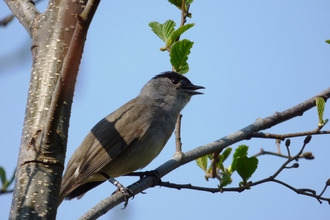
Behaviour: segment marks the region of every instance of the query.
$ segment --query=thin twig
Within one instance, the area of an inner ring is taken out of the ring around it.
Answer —
[[[252,135],[252,137],[259,138],[267,138],[274,139],[285,140],[286,138],[297,137],[311,135],[317,135],[326,134],[330,134],[330,131],[328,130],[324,131],[320,131],[317,129],[313,129],[315,130],[304,132],[293,133],[287,134],[275,134],[259,132],[254,132]]]
[[[283,164],[271,177],[273,179],[275,179],[282,170],[286,168],[288,164],[292,162],[294,160],[298,160],[299,157],[302,153],[305,147],[309,141],[307,142],[306,143],[306,139],[311,138],[311,136],[307,136],[305,139],[304,143],[302,147],[298,153],[293,157],[287,158],[289,159],[285,162]]]
[[[176,148],[176,152],[182,152],[181,134],[181,122],[182,114],[179,114],[179,115],[176,122],[175,137]]]
[[[166,182],[157,182],[156,185],[162,186],[170,188],[174,188],[179,190],[182,189],[187,189],[196,190],[214,193],[219,192],[241,192],[252,187],[252,186],[256,186],[268,182],[275,182],[284,186],[299,194],[312,197],[317,199],[322,204],[322,200],[330,203],[330,198],[326,198],[322,196],[327,187],[330,183],[330,180],[327,181],[325,186],[320,195],[316,194],[315,190],[309,189],[299,189],[277,179],[276,178],[280,172],[287,168],[295,168],[299,167],[295,164],[289,167],[287,165],[298,158],[300,158],[303,151],[307,144],[309,143],[311,136],[305,137],[304,143],[298,154],[293,157],[288,158],[288,160],[282,164],[282,166],[271,176],[255,182],[249,182],[245,185],[240,187],[216,188],[208,188],[204,187],[194,186],[190,184],[177,184]]]
[[[169,188],[179,189],[177,190],[186,189],[195,190],[199,191],[215,193],[220,192],[222,193],[227,192],[242,192],[247,189],[251,189],[251,187],[259,185],[268,182],[274,182],[282,185],[297,193],[298,194],[307,196],[315,198],[321,203],[323,203],[320,201],[326,201],[330,203],[330,198],[324,197],[322,197],[322,194],[318,195],[317,196],[315,191],[310,189],[300,189],[293,187],[286,183],[276,179],[273,179],[270,177],[264,179],[257,182],[249,182],[248,184],[241,187],[221,188],[222,189],[216,188],[212,188],[195,186],[190,184],[176,184],[168,182],[160,182],[155,185],[166,187]]]
[[[269,155],[276,156],[288,159],[289,158],[290,158],[289,156],[279,153],[269,151],[265,151],[262,147],[259,152],[252,156],[257,157],[263,155]],[[303,158],[302,155],[301,158]]]
[[[188,15],[190,6],[191,5],[186,5],[186,4],[185,0],[182,0],[182,4],[181,9],[182,13],[181,14],[181,21],[180,26],[182,26],[186,23],[186,19]],[[187,6],[187,10],[186,7]]]
[[[257,157],[263,155],[269,155],[276,156],[288,159],[288,158],[292,158],[291,157],[289,153],[289,152],[288,150],[288,155],[280,154],[275,152],[265,151],[262,147],[259,152],[252,156]],[[302,154],[297,158],[302,159],[306,159],[310,160],[315,158],[314,157],[312,153],[313,152],[306,152]]]
[[[216,178],[218,176],[217,173],[218,169],[217,168],[217,164],[219,161],[219,154],[222,152],[215,152],[215,154],[214,152],[212,156],[213,158],[213,159],[211,163],[212,163],[212,173],[211,178]]]
[[[281,153],[280,145],[281,141],[280,139],[276,139],[276,145],[278,150],[278,154],[282,154]]]
[[[326,183],[323,190],[322,191],[319,196],[322,196],[323,194],[326,190],[329,185],[330,180],[329,178],[326,182]]]
[[[184,189],[190,189],[195,190],[208,192],[215,193],[219,192],[219,188],[212,188],[204,187],[194,186],[190,184],[175,184],[168,182],[158,182],[156,185],[165,187],[170,188],[174,188],[179,190]]]

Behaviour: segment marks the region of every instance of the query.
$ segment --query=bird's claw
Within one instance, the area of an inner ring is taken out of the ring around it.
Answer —
[[[116,192],[121,192],[123,194],[124,198],[124,207],[121,209],[125,209],[127,207],[128,203],[130,197],[132,197],[132,199],[134,199],[134,195],[133,191],[125,187],[120,184],[121,185],[116,186],[119,188],[112,194],[118,193]]]

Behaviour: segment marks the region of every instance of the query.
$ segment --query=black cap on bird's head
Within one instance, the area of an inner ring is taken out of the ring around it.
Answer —
[[[166,78],[170,79],[173,84],[179,84],[181,85],[177,88],[185,89],[184,90],[191,95],[203,94],[203,93],[195,90],[200,89],[204,89],[206,88],[202,86],[198,86],[191,83],[190,80],[181,74],[177,73],[173,71],[167,71],[153,77],[153,79],[162,78]]]

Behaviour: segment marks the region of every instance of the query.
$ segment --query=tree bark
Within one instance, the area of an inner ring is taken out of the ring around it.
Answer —
[[[25,116],[16,174],[16,179],[10,215],[10,219],[55,219],[59,192],[64,164],[68,133],[70,115],[75,83],[86,37],[88,28],[98,5],[100,1],[80,1],[62,0],[50,1],[45,13],[40,14],[32,2],[20,0],[16,1],[4,0],[28,32],[32,40],[32,47],[33,61]]]

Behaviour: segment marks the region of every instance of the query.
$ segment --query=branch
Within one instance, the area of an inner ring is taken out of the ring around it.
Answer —
[[[182,114],[179,114],[179,115],[176,122],[175,136],[176,148],[176,153],[178,153],[182,152],[181,134],[181,124]]]
[[[212,158],[213,158],[211,163],[212,165],[212,169],[211,178],[219,178],[218,171],[219,169],[217,168],[217,164],[219,161],[219,154],[222,152],[216,151],[218,152],[214,152],[212,156]]]
[[[88,30],[90,24],[98,6],[100,0],[90,0],[84,8],[83,12],[78,16],[77,24],[76,24],[67,53],[63,61],[63,65],[62,72],[60,75],[60,79],[58,80],[54,91],[52,100],[46,126],[45,134],[51,134],[52,131],[56,131],[58,126],[59,120],[52,120],[59,118],[62,113],[62,108],[68,104],[68,101],[72,102],[72,98],[79,67]],[[79,54],[80,56],[76,55]]]
[[[286,134],[274,134],[270,133],[256,132],[252,134],[252,137],[261,138],[265,138],[276,139],[285,140],[286,138],[297,137],[305,136],[310,135],[315,135],[330,134],[330,132],[329,130],[325,131],[319,131],[319,129],[318,128],[311,131],[303,132],[294,133]]]
[[[304,143],[302,147],[298,153],[293,157],[288,158],[288,160],[278,169],[279,170],[274,173],[276,174],[274,174],[269,178],[275,179],[275,178],[282,170],[286,168],[288,164],[292,162],[294,160],[298,160],[299,157],[302,153],[305,147],[310,141],[312,137],[313,136],[307,136],[304,141]],[[287,146],[288,148],[290,147],[288,146]]]
[[[316,195],[316,192],[314,190],[306,189],[298,189],[291,186],[283,182],[276,179],[274,179],[270,181],[272,181],[280,184],[290,189],[298,194],[299,194],[315,198],[320,202],[318,203],[322,203],[321,200],[326,201],[330,204],[330,198],[326,198],[321,196],[322,195]]]
[[[182,0],[182,4],[181,9],[182,13],[181,14],[181,21],[180,26],[183,26],[186,22],[186,18],[187,18],[189,14],[189,10],[190,6],[189,4],[187,5],[185,1],[186,0]]]
[[[317,195],[315,191],[310,189],[300,189],[293,187],[286,183],[276,179],[273,179],[269,177],[260,181],[252,183],[252,182],[246,185],[241,187],[223,188],[221,189],[217,188],[213,188],[194,186],[190,184],[176,184],[168,182],[161,182],[157,183],[157,185],[169,188],[172,188],[180,190],[183,189],[187,189],[200,191],[214,193],[235,192],[242,192],[247,189],[249,189],[253,186],[259,185],[263,183],[270,182],[274,182],[282,185],[297,193],[298,194],[308,196],[317,199],[321,204],[323,200],[324,201],[327,201],[330,205],[330,198],[322,197],[322,193],[318,195]],[[327,188],[327,186],[324,187]]]
[[[34,2],[33,1],[19,0],[15,1],[9,0],[4,0],[12,12],[13,14],[20,22],[26,30],[32,39],[32,32],[33,22],[36,17],[40,13],[35,6]]]
[[[330,178],[326,183],[324,188],[321,193],[317,195],[315,190],[309,189],[299,189],[292,186],[282,181],[276,179],[276,176],[285,169],[290,168],[295,168],[299,167],[297,163],[293,164],[292,166],[288,166],[288,164],[295,160],[299,158],[305,147],[309,142],[312,136],[307,136],[304,141],[304,143],[301,149],[298,154],[293,157],[288,158],[288,160],[271,176],[261,180],[254,182],[250,182],[245,185],[240,187],[224,188],[208,188],[204,187],[194,186],[190,184],[177,184],[166,182],[157,182],[156,185],[163,186],[170,188],[174,188],[179,190],[182,189],[188,189],[209,192],[213,193],[220,192],[241,192],[252,187],[252,186],[256,186],[268,182],[275,182],[282,185],[299,194],[312,197],[317,199],[321,203],[323,202],[320,200],[327,201],[330,205],[330,198],[326,198],[322,196],[326,189],[330,184]]]
[[[319,94],[293,107],[282,112],[278,112],[264,119],[258,119],[250,125],[234,133],[215,141],[187,152],[183,155],[177,154],[172,158],[157,168],[155,171],[159,173],[159,178],[161,178],[170,172],[179,167],[196,159],[214,152],[220,152],[228,146],[243,140],[252,138],[253,133],[262,130],[270,128],[273,126],[298,116],[302,116],[304,112],[314,107],[316,98],[322,96],[326,101],[330,96],[330,88],[329,88]],[[124,196],[120,193],[116,193],[111,196],[103,200],[82,216],[80,219],[86,219],[88,216],[92,219],[99,217],[117,205],[124,201]],[[135,195],[154,185],[154,182],[152,177],[147,176],[128,187]]]
[[[289,158],[291,158],[290,155],[286,155],[279,153],[272,152],[268,151],[266,151],[262,148],[261,147],[260,152],[259,152],[256,154],[252,156],[257,157],[263,155],[269,155],[276,156],[288,159]],[[306,159],[310,160],[314,159],[314,157],[312,153],[313,152],[306,152],[304,153],[300,155],[299,154],[299,159]]]
[[[173,188],[179,190],[184,189],[188,189],[200,191],[215,193],[220,193],[219,188],[214,188],[204,187],[194,186],[190,184],[176,184],[168,182],[162,182],[162,181],[156,184],[159,186],[161,186],[169,188]]]
[[[6,27],[4,26],[6,26],[12,21],[15,16],[14,14],[9,14],[11,15],[8,15],[2,19],[0,21],[0,26]],[[30,1],[32,3],[36,4],[40,2],[41,1],[43,0],[36,0],[34,1]],[[7,1],[5,0],[4,0],[5,2]],[[28,1],[26,2],[27,4],[28,2]]]

